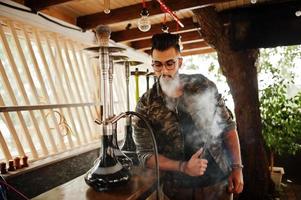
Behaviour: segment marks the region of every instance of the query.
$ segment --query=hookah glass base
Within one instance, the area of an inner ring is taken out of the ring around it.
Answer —
[[[129,169],[125,168],[117,159],[114,153],[112,142],[112,135],[103,135],[102,138],[102,144],[103,146],[101,155],[96,161],[94,165],[87,173],[85,177],[85,182],[90,186],[96,191],[105,191],[110,189],[116,187],[126,184],[130,180],[131,176]]]
[[[106,191],[112,188],[120,186],[126,184],[130,179],[130,174],[128,170],[124,168],[120,167],[122,168],[118,171],[114,173],[110,174],[98,174],[94,172],[90,171],[86,174],[85,178],[85,182],[90,186],[96,191],[100,192],[102,191]]]

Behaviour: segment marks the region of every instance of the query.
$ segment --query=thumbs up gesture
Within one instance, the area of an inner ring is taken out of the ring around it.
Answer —
[[[201,159],[200,157],[202,156],[203,152],[203,148],[202,148],[197,151],[197,152],[192,155],[190,159],[185,166],[184,171],[187,174],[191,176],[201,176],[205,173],[207,166],[208,161],[205,159]]]

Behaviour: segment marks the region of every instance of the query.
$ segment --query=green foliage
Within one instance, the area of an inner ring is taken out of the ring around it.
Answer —
[[[272,83],[260,91],[260,105],[263,130],[263,136],[267,145],[271,151],[277,154],[294,154],[301,149],[301,90],[294,97],[288,97],[287,92],[288,88],[294,85],[295,76],[291,69],[295,66],[297,58],[300,58],[300,46],[293,46],[291,47],[282,47],[282,49],[276,48],[272,50],[262,50],[260,60],[261,58],[260,66],[263,71],[270,74],[272,78]],[[277,62],[277,67],[271,62],[270,57],[279,54],[280,58]]]

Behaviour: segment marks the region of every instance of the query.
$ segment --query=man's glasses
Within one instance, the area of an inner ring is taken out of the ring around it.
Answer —
[[[181,59],[181,57],[176,57],[176,58],[168,60],[167,61],[163,63],[159,61],[154,61],[152,62],[152,66],[154,70],[154,71],[159,72],[163,69],[163,67],[164,65],[166,69],[169,70],[173,70],[175,67],[176,63],[178,59]]]

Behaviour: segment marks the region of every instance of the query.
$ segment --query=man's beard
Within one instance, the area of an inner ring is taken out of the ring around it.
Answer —
[[[173,77],[169,75],[161,75],[159,79],[162,90],[166,95],[170,97],[174,97],[177,93],[177,91],[180,87],[180,80],[179,75],[178,73],[173,76],[175,77]]]

